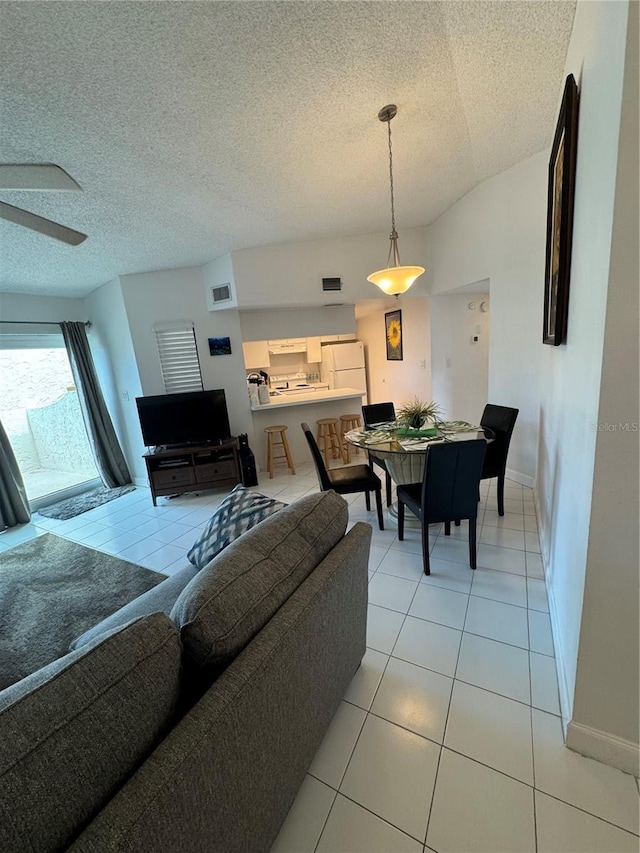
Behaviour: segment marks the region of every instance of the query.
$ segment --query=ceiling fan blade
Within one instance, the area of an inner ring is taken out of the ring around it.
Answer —
[[[82,190],[73,178],[59,166],[52,164],[0,164],[0,189],[29,191],[33,190],[44,191],[52,190],[57,191]]]
[[[0,201],[0,218],[4,219],[46,235],[71,245],[78,245],[86,239],[87,235],[81,233],[57,223]]]

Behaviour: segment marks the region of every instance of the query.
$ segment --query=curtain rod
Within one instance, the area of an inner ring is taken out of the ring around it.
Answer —
[[[0,320],[0,324],[19,325],[17,324],[34,325],[54,325],[58,326],[61,324],[59,322],[47,321],[22,321],[4,320]],[[83,325],[90,327],[92,322],[86,320]]]

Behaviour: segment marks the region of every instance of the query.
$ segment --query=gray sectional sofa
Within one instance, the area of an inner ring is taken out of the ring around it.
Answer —
[[[340,700],[365,651],[369,525],[358,523],[347,533],[347,502],[331,491],[303,498],[254,527],[221,553],[179,592],[169,614],[160,611],[105,625],[109,630],[85,637],[73,652],[0,692],[0,849],[5,853],[65,850],[81,853],[109,851],[256,853],[269,850]]]

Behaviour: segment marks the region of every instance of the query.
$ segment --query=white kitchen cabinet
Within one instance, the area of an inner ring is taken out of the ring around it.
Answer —
[[[321,337],[317,336],[318,337],[309,337],[306,339],[307,353],[306,359],[308,363],[318,363],[322,361],[321,344]]]
[[[253,370],[270,366],[270,360],[269,349],[267,341],[251,341],[243,343],[243,352],[245,364],[245,368]]]
[[[356,337],[355,333],[351,333],[347,334],[340,334],[320,336],[321,343],[333,343],[343,341],[355,341]]]

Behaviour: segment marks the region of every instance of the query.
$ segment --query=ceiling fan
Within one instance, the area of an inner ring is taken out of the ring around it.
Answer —
[[[54,164],[0,164],[0,190],[41,191],[76,191],[82,189],[65,170]],[[0,218],[15,223],[71,245],[78,245],[86,239],[87,235],[25,210],[0,201]]]

